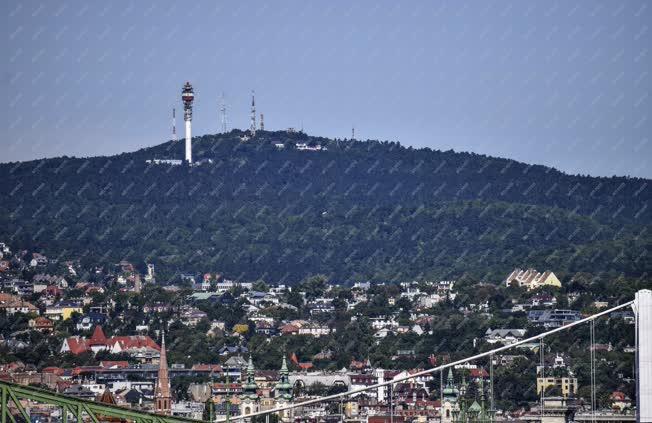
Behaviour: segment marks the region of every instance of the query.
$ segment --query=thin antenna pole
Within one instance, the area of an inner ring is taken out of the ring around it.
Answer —
[[[393,390],[393,384],[390,384],[389,387],[389,395],[390,393],[389,402],[390,422],[391,423],[393,423],[394,419],[393,418],[393,395],[394,397]]]
[[[493,365],[494,356],[492,353],[490,356],[490,405],[492,413],[494,410],[494,372],[493,368],[494,364]]]
[[[540,411],[541,421],[543,421],[544,413],[544,405],[545,387],[546,389],[545,380],[545,373],[544,350],[544,342],[543,338],[540,338],[540,372],[539,376],[541,379],[540,405]]]
[[[172,110],[172,133],[173,141],[177,141],[176,126],[176,110],[174,107]]]
[[[221,100],[221,104],[220,108],[221,116],[221,129],[222,133],[226,133],[228,129],[227,128],[227,110],[224,97],[224,93],[222,91]]]
[[[440,423],[444,422],[443,421],[443,403],[444,405],[443,398],[443,369],[439,371],[440,375]]]

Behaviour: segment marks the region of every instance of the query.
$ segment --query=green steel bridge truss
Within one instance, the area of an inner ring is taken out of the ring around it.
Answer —
[[[202,421],[180,417],[175,417],[139,411],[119,406],[86,400],[55,393],[47,390],[21,385],[0,380],[1,398],[0,410],[1,416],[1,423],[11,423],[30,422],[30,416],[22,405],[20,400],[27,400],[60,408],[62,423],[69,423],[69,419],[74,420],[78,423],[100,423],[104,421],[119,419],[137,423],[197,423]],[[14,409],[16,416],[12,414],[10,407]]]

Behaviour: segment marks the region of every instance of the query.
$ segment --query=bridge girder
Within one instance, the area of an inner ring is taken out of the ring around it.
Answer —
[[[77,423],[85,423],[84,416],[88,416],[87,421],[94,423],[100,423],[98,416],[118,418],[137,423],[199,423],[203,421],[139,411],[118,406],[85,400],[64,395],[37,388],[26,386],[0,380],[1,398],[0,410],[1,418],[1,423],[17,423],[16,419],[10,410],[10,402],[17,411],[19,415],[28,422],[30,421],[29,415],[20,402],[21,399],[58,407],[62,410],[62,423],[68,423],[68,413],[73,414]]]

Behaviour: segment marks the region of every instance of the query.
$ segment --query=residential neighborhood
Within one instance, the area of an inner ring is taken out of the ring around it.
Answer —
[[[406,420],[455,422],[468,413],[494,419],[524,418],[536,414],[543,396],[548,401],[575,401],[585,396],[588,383],[584,358],[592,349],[606,367],[618,368],[613,377],[600,381],[609,394],[601,397],[601,408],[623,416],[632,411],[633,381],[631,364],[634,339],[612,337],[613,331],[632,330],[633,314],[627,310],[608,318],[596,344],[588,345],[585,335],[548,344],[521,342],[540,331],[565,326],[617,300],[607,292],[599,297],[583,288],[580,280],[561,281],[552,271],[513,270],[504,281],[426,280],[386,283],[333,284],[319,274],[295,286],[257,281],[234,281],[213,270],[197,275],[182,272],[175,280],[160,280],[153,262],[140,266],[127,261],[84,268],[79,261],[59,262],[39,253],[12,250],[4,243],[0,278],[0,379],[22,384],[41,386],[70,396],[199,419],[206,418],[207,401],[214,418],[266,410],[296,401],[398,380],[395,384],[348,397],[341,405],[343,417],[350,421],[371,420],[387,414],[390,403],[397,404],[393,411]],[[403,381],[404,377],[476,352],[516,344],[512,350],[477,363],[457,364],[446,371]],[[329,416],[335,405],[328,403],[279,415],[282,421],[301,420],[301,416]],[[519,400],[502,394],[508,384],[521,383]]]

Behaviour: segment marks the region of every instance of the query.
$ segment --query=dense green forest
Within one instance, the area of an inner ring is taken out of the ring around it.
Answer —
[[[211,163],[191,167],[147,164],[146,159],[182,158],[183,142],[168,142],[154,147],[110,157],[76,158],[66,157],[0,165],[0,238],[17,247],[35,249],[59,258],[78,258],[88,263],[126,259],[139,264],[154,262],[161,277],[169,281],[181,272],[218,271],[228,278],[293,283],[313,274],[325,274],[333,281],[346,282],[354,280],[396,281],[411,278],[456,277],[465,273],[488,279],[502,277],[515,266],[532,266],[562,273],[579,271],[640,277],[650,270],[650,180],[624,177],[600,178],[565,174],[554,169],[475,154],[407,148],[395,142],[332,140],[299,133],[259,131],[255,137],[243,143],[240,130],[227,133],[194,138],[193,145],[195,160],[212,159]],[[326,146],[328,151],[298,151],[295,143]]]

